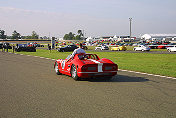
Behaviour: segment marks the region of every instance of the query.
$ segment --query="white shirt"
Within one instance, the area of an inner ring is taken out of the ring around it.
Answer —
[[[79,49],[75,49],[71,56],[72,59],[76,54],[81,54],[82,53],[86,54],[86,52],[81,48],[77,48]]]

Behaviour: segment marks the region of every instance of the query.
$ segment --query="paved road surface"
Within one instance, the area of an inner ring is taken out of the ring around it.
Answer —
[[[129,118],[176,118],[176,80],[162,78],[138,74],[119,71],[117,76],[115,76],[111,81],[97,79],[93,80],[75,81],[70,77],[63,75],[56,75],[53,68],[53,61],[30,56],[24,56],[0,52],[0,118],[61,118],[107,118]]]

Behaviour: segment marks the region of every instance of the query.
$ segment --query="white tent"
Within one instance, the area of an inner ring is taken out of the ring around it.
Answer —
[[[88,37],[86,40],[87,42],[95,40],[91,37]]]
[[[172,38],[176,37],[176,34],[145,34],[141,36],[141,39],[149,40],[150,39],[161,39],[168,38]]]
[[[113,40],[117,40],[118,39],[116,35],[113,37]]]
[[[113,38],[111,37],[107,40],[113,40]]]

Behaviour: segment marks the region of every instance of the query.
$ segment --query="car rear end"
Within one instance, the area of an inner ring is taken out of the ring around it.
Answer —
[[[79,77],[84,78],[99,77],[103,77],[107,76],[111,77],[116,75],[118,70],[118,68],[117,64],[101,63],[97,64],[86,64],[79,68],[78,67],[78,71],[77,73]]]

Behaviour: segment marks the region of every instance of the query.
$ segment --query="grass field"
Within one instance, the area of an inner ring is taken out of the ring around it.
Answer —
[[[120,69],[124,69],[136,71],[149,73],[154,74],[158,74],[168,76],[176,77],[176,55],[174,54],[159,54],[141,53],[134,53],[116,52],[98,52],[86,51],[86,53],[92,53],[96,54],[101,58],[107,58],[112,60],[113,61],[118,65]],[[37,52],[16,52],[20,54],[21,54],[37,56],[45,57],[55,59],[65,59],[68,55],[72,53],[73,52],[59,52],[55,50],[53,50],[52,49],[51,54],[49,50],[39,49],[37,49]],[[11,51],[10,49],[9,51]]]

